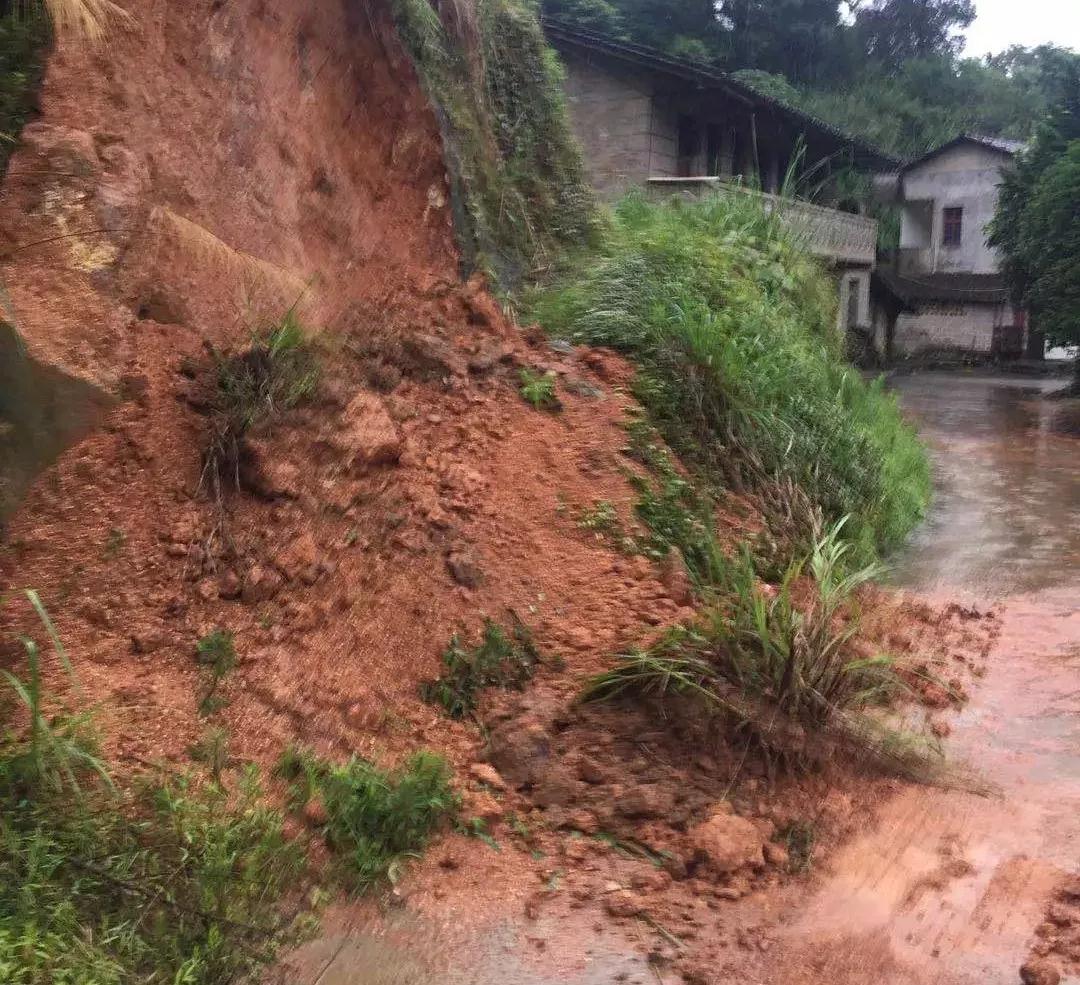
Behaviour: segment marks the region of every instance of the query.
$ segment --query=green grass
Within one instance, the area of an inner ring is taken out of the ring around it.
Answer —
[[[326,811],[323,831],[331,847],[343,856],[356,889],[367,890],[385,878],[395,882],[403,863],[418,856],[434,831],[457,815],[458,799],[451,787],[451,769],[440,756],[424,751],[418,752],[396,771],[386,771],[363,759],[354,758],[343,765],[332,765],[306,750],[290,749],[280,758],[277,773],[291,783],[290,802],[296,810],[316,799]]]
[[[48,19],[42,12],[35,10],[19,16],[14,14],[0,15],[0,178],[5,173],[8,159],[17,144],[19,133],[29,118],[34,106],[34,93],[40,81],[51,33]]]
[[[828,276],[753,195],[746,194],[653,204],[633,195],[618,206],[613,228],[601,250],[582,259],[571,278],[532,295],[529,312],[552,334],[575,342],[609,346],[628,354],[639,366],[637,392],[657,429],[680,456],[717,486],[759,493],[765,506],[783,516],[799,512],[801,495],[831,523],[850,516],[846,531],[864,560],[898,545],[924,514],[931,487],[926,451],[880,382],[868,384],[844,361],[842,340],[835,326],[835,292]],[[812,516],[801,519],[803,547],[811,542]]]
[[[15,985],[126,985],[138,982],[180,985],[224,985],[249,975],[272,957],[289,932],[276,903],[303,871],[299,850],[282,839],[282,816],[263,806],[257,769],[244,770],[233,790],[195,776],[174,777],[123,792],[113,781],[98,751],[91,718],[72,710],[42,687],[44,663],[51,658],[68,677],[72,696],[79,695],[78,680],[53,626],[35,594],[26,593],[48,643],[44,651],[30,635],[21,638],[25,668],[4,674],[15,702],[0,742],[0,980]]]
[[[843,521],[816,540],[809,555],[791,562],[778,587],[761,584],[749,548],[727,562],[723,582],[713,583],[708,603],[695,623],[673,628],[649,648],[624,655],[614,668],[590,679],[581,693],[583,701],[686,698],[710,714],[719,714],[754,735],[768,755],[775,753],[797,762],[803,758],[802,745],[808,733],[837,736],[853,751],[905,775],[925,776],[932,751],[915,736],[889,728],[867,710],[885,705],[905,687],[890,656],[860,654],[853,645],[860,626],[856,590],[879,573],[876,565],[853,566],[851,545],[842,539]]]
[[[310,399],[318,385],[319,373],[314,353],[294,310],[290,309],[279,323],[255,334],[249,348],[242,352],[228,355],[215,351],[211,352],[214,368],[211,402],[212,420],[211,437],[205,456],[204,479],[209,476],[213,481],[230,480],[239,488],[243,440],[248,433],[272,420],[275,416]]]
[[[517,621],[509,634],[489,618],[485,621],[481,641],[476,647],[470,648],[455,634],[443,654],[444,671],[440,677],[422,684],[420,694],[424,701],[441,706],[448,716],[457,719],[466,718],[475,712],[482,691],[490,687],[521,688],[532,678],[541,661],[541,656],[527,627]]]
[[[207,717],[224,707],[225,701],[218,693],[221,684],[236,666],[236,655],[234,637],[230,631],[218,629],[197,641],[196,654],[198,663],[203,672],[202,692],[199,702],[199,714],[203,717]]]
[[[556,394],[556,382],[553,374],[538,374],[524,367],[520,372],[520,378],[521,384],[520,391],[522,398],[536,410],[556,410],[559,406],[559,401]]]

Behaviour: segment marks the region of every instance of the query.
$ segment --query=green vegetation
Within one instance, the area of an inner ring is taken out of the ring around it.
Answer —
[[[482,690],[490,687],[521,688],[532,678],[541,661],[541,656],[527,627],[517,621],[509,634],[489,618],[485,622],[481,642],[470,650],[457,635],[453,636],[443,655],[444,672],[438,679],[426,682],[420,687],[423,701],[441,706],[450,717],[461,720],[475,712]]]
[[[996,215],[992,225],[990,242],[1002,250],[1005,270],[1015,299],[1029,309],[1033,327],[1044,332],[1052,344],[1071,346],[1080,344],[1080,226],[1077,222],[1077,203],[1080,199],[1080,65],[1074,70],[1068,95],[1043,122],[1029,150],[1018,158],[1016,168],[1006,173]],[[1080,392],[1080,360],[1077,361],[1074,388]]]
[[[314,802],[320,804],[324,816],[319,825],[333,849],[343,854],[356,887],[364,891],[385,878],[395,881],[402,864],[422,850],[434,830],[457,814],[458,800],[451,787],[451,770],[442,758],[430,752],[418,752],[396,771],[384,771],[364,759],[354,758],[343,765],[332,765],[305,750],[290,749],[280,758],[277,773],[291,783],[290,802],[295,810]]]
[[[226,355],[213,350],[214,376],[211,404],[213,419],[210,442],[205,457],[204,478],[209,477],[216,485],[221,479],[231,480],[239,488],[243,439],[250,431],[265,424],[278,414],[296,406],[312,396],[318,383],[319,375],[316,360],[294,309],[290,309],[278,324],[254,336],[250,348],[238,354]]]
[[[788,871],[797,874],[806,873],[812,868],[817,838],[817,825],[812,821],[801,820],[792,822],[779,829],[774,839],[783,845],[788,853]]]
[[[815,517],[792,514],[806,504],[819,508],[828,524],[849,516],[845,531],[863,560],[898,545],[923,515],[931,488],[926,452],[880,382],[867,385],[845,360],[835,325],[835,302],[828,278],[753,195],[654,205],[634,196],[620,203],[612,233],[599,253],[582,262],[573,278],[533,297],[532,312],[553,335],[624,351],[640,365],[637,391],[653,423],[677,453],[715,485],[755,491],[764,507],[789,518],[808,545]],[[699,551],[677,543],[693,570],[713,563]]]
[[[664,701],[677,696],[712,715],[719,715],[756,740],[765,754],[799,762],[814,749],[807,742],[807,733],[834,735],[852,751],[906,775],[924,776],[931,760],[926,746],[916,736],[890,729],[865,710],[882,705],[905,688],[891,658],[884,654],[866,657],[852,645],[860,627],[856,590],[879,573],[875,564],[852,569],[849,545],[841,541],[842,522],[817,540],[809,556],[792,561],[778,587],[761,584],[748,549],[729,562],[725,584],[715,586],[713,596],[695,623],[670,630],[651,647],[626,654],[613,669],[593,677],[581,692],[583,701],[606,701],[629,697]]]
[[[720,68],[768,96],[808,112],[903,157],[914,157],[964,131],[1027,139],[1040,119],[1068,92],[1068,69],[1080,62],[1079,54],[1048,43],[1030,49],[1015,45],[997,53],[971,52],[975,57],[963,57],[961,32],[972,23],[976,9],[971,0],[872,0],[844,5],[831,0],[720,0],[716,3],[655,4],[644,0],[543,0],[544,12],[599,33],[659,48],[674,56]]]
[[[819,728],[829,722],[835,709],[843,711],[881,701],[899,682],[887,657],[852,659],[849,645],[859,626],[853,597],[856,589],[879,573],[875,565],[844,573],[849,546],[840,541],[841,523],[818,541],[809,557],[792,562],[777,589],[767,589],[759,583],[752,558],[746,550],[729,565],[728,583],[715,604],[707,608],[696,626],[675,628],[647,652],[630,655],[618,668],[594,678],[586,690],[588,699],[606,698],[631,690],[662,693],[675,686],[707,695],[718,706],[731,708],[730,691],[761,700],[789,718]],[[815,595],[797,605],[792,592],[802,574],[810,574]]]
[[[34,103],[34,92],[41,78],[45,55],[50,35],[48,20],[39,12],[28,12],[24,14],[0,14],[0,177],[5,173],[8,157],[15,146],[19,133],[31,113]]]
[[[233,633],[218,628],[197,643],[196,652],[198,662],[203,671],[204,682],[199,704],[199,714],[203,717],[208,717],[223,707],[226,701],[217,694],[222,681],[235,669],[236,657]]]
[[[393,9],[400,35],[415,64],[426,91],[440,113],[446,159],[451,177],[456,232],[467,264],[484,269],[502,288],[511,288],[525,276],[552,265],[567,248],[579,246],[593,237],[597,220],[592,197],[585,180],[578,151],[570,136],[562,89],[562,68],[544,41],[533,7],[525,0],[482,0],[444,5],[444,20],[426,0],[394,0]]]
[[[224,985],[248,974],[271,957],[287,932],[275,903],[301,872],[300,853],[282,838],[282,817],[262,806],[257,770],[244,771],[234,791],[187,776],[139,786],[133,793],[121,793],[98,754],[90,716],[71,712],[42,686],[44,657],[36,641],[24,636],[25,676],[4,675],[20,707],[7,721],[24,720],[24,726],[9,725],[0,740],[0,978],[15,985],[124,985],[135,982],[166,982],[181,985]],[[74,670],[35,594],[27,593],[52,644],[48,653],[68,673],[73,694],[79,692]]]
[[[559,402],[556,392],[556,382],[553,374],[538,374],[524,367],[520,372],[521,387],[520,391],[522,398],[532,405],[534,409],[539,410],[547,409],[554,410],[559,408]]]

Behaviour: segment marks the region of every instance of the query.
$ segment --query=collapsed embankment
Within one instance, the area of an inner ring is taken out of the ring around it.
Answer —
[[[6,528],[0,571],[5,586],[37,588],[77,664],[86,703],[96,706],[106,754],[123,778],[159,763],[181,770],[209,724],[231,736],[224,768],[271,763],[292,743],[338,761],[355,754],[392,764],[422,746],[436,748],[462,771],[486,755],[501,764],[515,791],[484,769],[472,770],[465,814],[514,847],[505,856],[519,873],[508,898],[543,868],[532,839],[506,819],[513,812],[530,815],[548,851],[563,851],[574,831],[694,858],[687,834],[738,788],[750,855],[711,875],[719,901],[792,876],[790,839],[827,793],[828,779],[792,786],[783,817],[761,799],[767,765],[715,732],[664,735],[651,711],[574,708],[583,677],[609,668],[611,657],[695,617],[695,586],[679,563],[658,564],[613,542],[610,510],[629,534],[639,536],[642,460],[627,453],[627,416],[636,413],[631,366],[613,353],[548,343],[509,321],[478,278],[462,283],[452,215],[453,193],[437,119],[395,32],[389,9],[364,3],[206,2],[185,6],[142,0],[104,48],[62,42],[50,60],[38,118],[25,129],[0,199],[0,264],[14,322],[33,361],[114,399],[98,428],[41,475]],[[207,473],[224,353],[242,352],[289,309],[312,331],[322,379],[308,400],[279,410],[243,436],[243,476]],[[542,656],[530,697],[483,706],[500,736],[487,751],[478,724],[453,720],[419,698],[452,634],[475,641],[484,618],[527,625]],[[969,633],[965,619],[880,602],[879,638],[913,652],[928,648],[940,632]],[[734,544],[762,526],[756,506],[733,495],[717,513],[721,542]],[[197,644],[231,633],[236,662],[208,685]],[[673,862],[674,871],[638,888],[678,898],[702,888]],[[4,630],[31,629],[35,614],[10,604]],[[712,744],[683,771],[668,766],[685,748]],[[604,891],[590,869],[581,897],[598,903]],[[618,894],[607,912],[629,918],[635,904]],[[555,381],[559,412],[546,410],[545,377]],[[327,820],[314,808],[302,817],[318,833]],[[536,405],[521,399],[522,370]]]

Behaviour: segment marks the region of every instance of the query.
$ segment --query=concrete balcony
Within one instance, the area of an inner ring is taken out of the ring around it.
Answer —
[[[692,197],[710,193],[721,193],[745,195],[760,195],[767,211],[778,211],[785,226],[816,256],[832,264],[873,267],[876,260],[877,236],[877,220],[749,189],[716,177],[696,177],[682,178],[658,177],[648,179],[647,191],[650,197],[661,198],[676,194]]]

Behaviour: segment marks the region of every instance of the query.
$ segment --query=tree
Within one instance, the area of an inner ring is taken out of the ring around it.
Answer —
[[[971,25],[975,17],[973,0],[873,0],[868,6],[856,5],[855,29],[867,56],[889,71],[897,71],[908,61],[935,55],[955,55],[963,48],[963,37],[956,32]]]
[[[1019,248],[1025,256],[1030,269],[1030,280],[1025,297],[1034,324],[1052,343],[1070,346],[1080,345],[1080,138],[1069,143],[1062,154],[1038,180],[1025,207],[1019,232]],[[1080,390],[1080,357],[1075,362],[1074,389]]]
[[[1030,308],[1033,327],[1046,333],[1051,340],[1065,344],[1080,344],[1080,329],[1077,322],[1080,300],[1080,185],[1075,184],[1080,149],[1080,66],[1069,67],[1065,97],[1041,125],[1029,149],[1020,156],[1014,169],[1004,177],[996,214],[991,224],[989,242],[1002,252],[1003,268],[1014,302]],[[1080,363],[1078,359],[1076,385],[1080,388]]]

